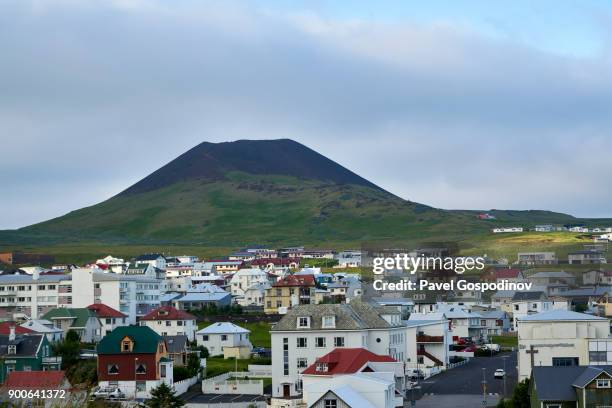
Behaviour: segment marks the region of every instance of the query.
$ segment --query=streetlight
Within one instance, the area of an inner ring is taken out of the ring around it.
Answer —
[[[504,370],[503,385],[503,391],[504,399],[506,396],[506,360],[508,357],[509,356],[504,356],[502,357]]]
[[[486,395],[486,383],[487,385],[486,376],[486,368],[482,368],[483,376],[482,386],[483,390],[483,407],[485,407],[487,406]]]

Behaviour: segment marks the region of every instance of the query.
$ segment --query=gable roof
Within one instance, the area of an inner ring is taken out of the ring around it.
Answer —
[[[144,254],[139,256],[134,260],[139,261],[151,261],[156,260],[161,257],[164,258],[163,255],[162,255],[158,253],[152,253],[148,254]]]
[[[172,336],[162,336],[162,338],[166,343],[167,351],[170,353],[180,353],[185,351],[187,344],[188,340],[187,336],[183,335],[176,335]]]
[[[341,329],[346,330],[353,330],[379,328],[387,328],[392,327],[380,314],[374,307],[356,298],[348,304],[313,304],[297,305],[291,308],[271,330],[274,331],[301,331],[305,329],[297,327],[297,317],[310,317],[310,330],[326,330],[322,326],[322,316],[335,316],[335,330]]]
[[[250,330],[241,327],[230,322],[217,322],[219,323],[214,323],[196,332],[198,334],[222,334],[231,333],[235,334],[242,333],[250,333]]]
[[[128,316],[122,313],[123,312],[118,311],[107,305],[102,303],[97,303],[99,304],[94,304],[87,306],[87,309],[92,310],[100,318],[123,318]]]
[[[532,388],[535,392],[538,399],[542,401],[577,401],[577,395],[575,387],[583,388],[594,380],[598,376],[604,372],[612,377],[612,366],[608,365],[606,366],[569,366],[565,367],[537,366],[533,368],[532,377],[535,383]]]
[[[522,301],[541,300],[546,298],[546,294],[544,292],[540,291],[523,291],[519,292],[515,292],[512,298],[513,301]]]
[[[146,320],[144,321],[153,320],[195,320],[196,318],[192,315],[184,311],[175,308],[171,306],[162,306],[153,310],[139,320]]]
[[[89,318],[97,318],[94,312],[86,308],[55,308],[46,313],[42,318],[46,320],[50,320],[73,319],[72,323],[70,327],[73,328],[82,328],[86,327]]]
[[[11,389],[60,389],[66,379],[64,371],[13,371],[8,374],[5,384],[5,387]]]
[[[337,388],[331,389],[324,393],[316,402],[309,406],[309,408],[317,405],[317,403],[330,395],[330,394],[335,396],[343,402],[349,407],[372,408],[376,408],[373,404],[348,384]]]
[[[356,373],[360,369],[369,362],[397,362],[389,356],[375,354],[364,348],[338,348],[325,355],[315,360],[315,362],[305,369],[301,374],[318,375],[327,375],[350,374]],[[327,371],[323,372],[316,371],[316,366],[320,363],[326,363],[328,367]]]
[[[608,319],[601,317],[595,316],[587,314],[564,310],[551,310],[553,311],[542,312],[527,316],[518,318],[519,321],[555,321],[559,320],[570,321],[605,321]]]
[[[123,326],[116,328],[105,336],[97,345],[96,349],[99,354],[123,354],[156,353],[159,342],[162,341],[161,336],[147,326]],[[131,353],[121,352],[121,342],[127,335],[134,343],[133,348]]]
[[[21,325],[21,327],[36,333],[63,333],[63,330],[55,327],[50,321],[46,320],[28,320]]]
[[[272,287],[292,287],[311,286],[315,286],[315,280],[313,275],[309,274],[302,275],[288,275],[273,284]]]
[[[520,269],[514,268],[505,268],[503,269],[496,269],[494,272],[496,279],[515,279],[521,274],[522,274]]]
[[[0,356],[8,355],[8,345],[16,345],[16,352],[15,356],[35,356],[38,350],[45,337],[44,335],[38,334],[29,334],[25,335],[17,335],[14,341],[10,341],[8,335],[0,335]]]
[[[34,331],[32,330],[21,326],[14,322],[0,322],[0,335],[9,335],[10,333],[10,328],[11,326],[15,327],[15,334],[22,334],[31,333]]]
[[[607,377],[612,377],[612,365],[606,366],[597,366],[595,367],[591,366],[587,367],[584,371],[579,377],[575,379],[572,385],[579,388],[583,388],[592,382],[592,381],[603,373],[607,374],[606,378]]]

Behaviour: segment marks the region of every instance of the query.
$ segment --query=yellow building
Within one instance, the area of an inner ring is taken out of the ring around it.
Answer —
[[[288,309],[295,305],[314,303],[315,280],[313,275],[288,275],[275,283],[265,291],[264,310],[265,314],[277,314],[284,309]]]

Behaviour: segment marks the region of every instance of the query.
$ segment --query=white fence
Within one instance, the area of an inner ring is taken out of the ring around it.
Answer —
[[[173,386],[176,392],[176,395],[180,395],[185,393],[188,389],[188,388],[197,383],[198,379],[198,376],[195,376],[178,382],[174,382]]]
[[[218,394],[238,394],[259,395],[263,395],[263,380],[229,380],[213,382],[208,381],[202,383],[202,393],[207,394],[207,393]]]
[[[253,408],[251,407],[260,408],[266,408],[267,406],[265,401],[254,401],[250,402],[242,402],[220,403],[215,402],[207,403],[188,403],[184,406],[187,408]]]
[[[450,369],[467,364],[469,362],[469,358],[467,358],[459,362],[455,363],[451,363],[448,365],[448,369]]]
[[[272,377],[272,366],[270,365],[258,365],[250,364],[248,366],[248,370],[249,372],[248,376],[253,377]]]

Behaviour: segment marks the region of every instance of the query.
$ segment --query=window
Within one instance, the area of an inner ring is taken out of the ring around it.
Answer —
[[[553,357],[552,360],[552,365],[555,366],[577,366],[579,365],[578,358],[570,357]]]
[[[8,354],[11,355],[15,355],[16,353],[16,345],[9,345],[8,348]]]
[[[136,391],[138,392],[142,392],[146,391],[146,381],[137,381],[136,384]]]
[[[326,340],[325,337],[319,337],[315,338],[315,347],[320,348],[324,348],[326,344]]]
[[[301,338],[297,338],[297,348],[306,348],[307,346],[307,338],[303,337],[299,337]]]
[[[310,326],[310,321],[309,317],[298,317],[298,327],[301,328],[309,328]]]
[[[344,337],[334,337],[334,346],[337,347],[344,347],[345,345],[345,341]]]
[[[607,360],[607,352],[605,351],[590,351],[589,354],[589,358],[591,362],[606,362]]]
[[[227,341],[227,335],[221,335],[221,341]]]
[[[142,363],[138,363],[136,366],[136,374],[146,374],[146,364]]]
[[[167,327],[171,326],[171,321],[170,320],[166,320],[166,326],[169,326]]]
[[[165,364],[161,364],[160,367],[160,376],[161,378],[165,378],[166,376],[166,366]]]
[[[107,373],[110,375],[115,375],[119,373],[119,369],[117,364],[111,364],[107,365]]]
[[[284,376],[289,375],[289,351],[288,338],[283,338],[283,372]]]
[[[112,321],[111,318],[106,318],[106,324],[111,324]]]
[[[122,343],[122,352],[127,352],[131,351],[131,342],[126,340],[125,339]]]
[[[328,367],[326,363],[317,363],[315,367],[315,371],[318,372],[326,372],[328,371]]]
[[[599,388],[611,388],[611,380],[609,379],[597,379],[596,382],[596,387]]]
[[[209,336],[207,335],[203,335],[202,337],[202,341],[209,341]]]
[[[307,358],[297,358],[297,367],[298,369],[302,368],[306,368],[307,366]]]
[[[324,316],[322,320],[322,324],[323,328],[335,328],[335,316]]]
[[[278,300],[276,302],[276,307],[278,308],[282,307],[282,301]]]

